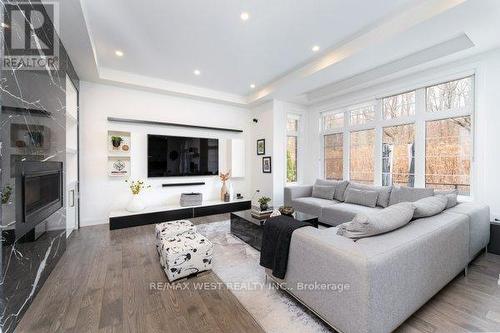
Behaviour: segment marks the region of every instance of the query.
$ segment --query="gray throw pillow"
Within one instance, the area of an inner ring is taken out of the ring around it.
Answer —
[[[376,206],[379,193],[375,191],[361,190],[356,189],[348,187],[345,193],[345,202],[374,208]]]
[[[447,203],[447,198],[442,195],[437,195],[418,200],[412,203],[415,207],[413,218],[416,219],[420,218],[433,216],[438,214],[442,212],[446,207]]]
[[[327,186],[313,185],[312,196],[312,197],[325,199],[332,200],[333,200],[335,191],[335,186]]]
[[[405,202],[396,204],[384,209],[369,215],[366,215],[361,213],[356,215],[352,221],[339,225],[337,230],[337,234],[348,238],[357,239],[378,235],[395,230],[408,224],[412,219],[414,212],[414,208],[413,203]]]
[[[453,207],[457,205],[458,203],[458,190],[454,189],[455,190],[443,191],[435,191],[435,195],[444,195],[447,199],[447,204],[445,209],[448,209]]]
[[[413,202],[424,198],[429,197],[434,195],[434,189],[430,188],[415,188],[407,187],[393,186],[390,196],[389,205],[391,205],[402,202]]]
[[[376,191],[378,194],[377,205],[381,207],[388,207],[389,203],[390,193],[391,195],[392,186],[382,186],[368,185],[350,182],[348,188],[352,188],[360,190]]]
[[[334,199],[338,200],[339,201],[344,201],[344,194],[347,187],[349,183],[348,181],[344,181],[330,180],[317,179],[315,183],[315,185],[326,186],[335,186],[336,191],[335,189]]]

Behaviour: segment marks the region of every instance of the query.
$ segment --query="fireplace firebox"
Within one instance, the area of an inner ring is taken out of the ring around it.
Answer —
[[[58,210],[63,207],[63,163],[49,161],[45,162],[35,161],[25,161],[18,164],[16,175],[16,239],[20,239],[26,241],[32,241],[39,237],[44,231],[44,226],[39,225]]]

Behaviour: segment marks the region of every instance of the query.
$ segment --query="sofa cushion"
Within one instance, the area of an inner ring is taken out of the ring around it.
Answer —
[[[389,204],[389,200],[392,188],[392,186],[382,186],[368,185],[350,182],[348,187],[353,188],[359,190],[363,190],[374,191],[378,192],[377,205],[378,206],[386,208]]]
[[[340,201],[344,201],[344,193],[349,183],[348,181],[325,180],[322,179],[317,179],[315,183],[315,185],[328,186],[335,186],[336,190],[335,189],[334,199]]]
[[[434,189],[428,188],[415,188],[407,187],[393,186],[390,196],[389,205],[396,204],[402,202],[412,202],[434,195]]]
[[[433,216],[438,214],[442,212],[446,207],[448,201],[446,197],[442,195],[436,195],[438,196],[433,196],[421,199],[413,202],[415,209],[413,218],[416,219],[420,218]]]
[[[316,198],[320,198],[324,199],[333,200],[336,186],[331,186],[313,185],[312,197]]]
[[[389,232],[404,226],[410,222],[413,217],[415,208],[412,203],[405,202],[393,205],[378,212],[369,215],[361,213],[356,215],[352,221],[343,224],[338,227],[337,234],[348,238],[357,239],[373,236]]]
[[[335,204],[339,201],[318,198],[308,197],[303,197],[301,198],[297,198],[292,200],[292,206],[295,210],[317,216],[321,216],[323,207],[327,207]]]
[[[339,203],[337,204],[331,205],[323,207],[321,215],[319,219],[320,222],[333,226],[336,226],[343,223],[351,221],[358,213],[362,213],[371,214],[383,209],[379,207],[372,208],[355,204],[345,203]]]
[[[458,190],[456,189],[452,190],[446,191],[435,191],[435,195],[444,195],[447,199],[447,204],[446,209],[452,208],[458,204]]]
[[[377,204],[377,200],[379,193],[375,191],[361,190],[356,189],[348,187],[345,192],[345,203],[351,203],[369,207],[375,207]]]

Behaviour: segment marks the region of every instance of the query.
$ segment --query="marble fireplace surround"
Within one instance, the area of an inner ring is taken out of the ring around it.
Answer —
[[[64,252],[66,247],[66,199],[63,195],[63,206],[41,223],[46,231],[41,233],[35,240],[21,241],[16,236],[16,211],[19,207],[16,197],[16,175],[15,168],[19,161],[29,160],[62,162],[64,174],[66,161],[66,74],[79,91],[79,79],[61,41],[59,39],[59,68],[47,68],[43,70],[14,70],[0,69],[0,145],[1,149],[0,160],[0,187],[2,191],[9,185],[13,190],[7,202],[0,205],[1,254],[0,259],[0,332],[12,332]],[[31,0],[30,4],[39,4],[40,0]],[[3,44],[6,40],[2,39],[2,59],[4,55]]]

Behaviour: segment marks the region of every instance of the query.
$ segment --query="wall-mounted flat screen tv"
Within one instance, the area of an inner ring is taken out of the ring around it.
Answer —
[[[148,135],[148,177],[170,177],[189,176],[218,175],[219,171],[219,144],[218,139],[187,137],[155,135]]]

